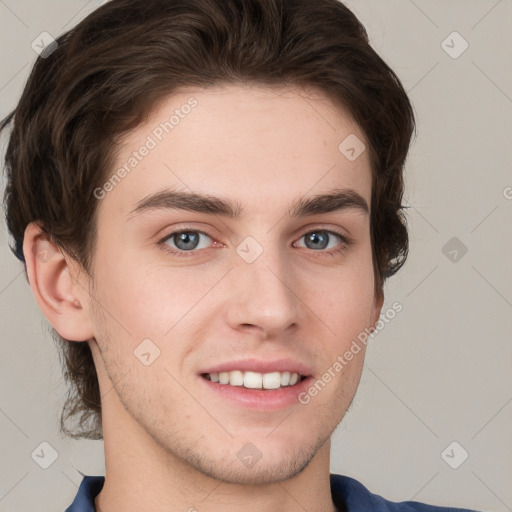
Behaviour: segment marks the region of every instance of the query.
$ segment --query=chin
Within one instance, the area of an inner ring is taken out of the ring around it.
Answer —
[[[181,460],[200,473],[213,479],[227,483],[242,485],[266,485],[286,481],[300,473],[308,466],[326,440],[318,438],[306,445],[297,441],[297,447],[290,447],[290,442],[269,442],[271,439],[262,439],[253,443],[249,441],[242,443],[237,442],[236,447],[224,448],[221,453],[216,453],[215,449],[208,448],[201,454],[197,450],[188,449],[181,453]]]

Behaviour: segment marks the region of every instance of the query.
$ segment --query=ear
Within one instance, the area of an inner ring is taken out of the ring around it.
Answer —
[[[372,332],[376,329],[376,325],[379,319],[384,300],[384,293],[382,289],[379,290],[374,293],[374,299],[371,310],[370,317],[370,329]]]
[[[59,246],[49,240],[37,222],[31,222],[27,227],[24,234],[23,249],[26,265],[28,280],[36,301],[49,322],[64,339],[75,341],[85,341],[93,338],[93,333],[89,319],[89,296],[87,282],[78,282],[79,266],[69,255],[64,255]]]

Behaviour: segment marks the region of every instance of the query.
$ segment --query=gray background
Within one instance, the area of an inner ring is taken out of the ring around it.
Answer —
[[[494,511],[512,511],[512,264],[512,120],[512,0],[351,0],[346,2],[367,27],[373,46],[399,75],[414,104],[419,134],[411,150],[407,167],[407,199],[411,242],[410,259],[398,275],[388,281],[383,312],[398,300],[404,308],[369,344],[366,364],[354,405],[333,436],[331,471],[355,477],[376,493],[395,501],[409,500]],[[62,511],[71,503],[81,479],[81,474],[104,474],[103,443],[62,439],[57,431],[64,390],[58,358],[46,321],[32,295],[21,266],[8,250],[5,220],[0,224],[0,390],[0,512]],[[14,107],[36,56],[30,45],[43,30],[56,37],[103,2],[81,0],[0,0],[0,93],[2,118]],[[59,454],[49,469],[40,468],[31,455],[45,441]],[[463,449],[470,455],[462,464]],[[470,45],[460,56],[465,41]],[[444,451],[455,440],[455,448]]]

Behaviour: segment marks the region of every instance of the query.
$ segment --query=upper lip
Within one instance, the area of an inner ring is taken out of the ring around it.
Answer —
[[[264,374],[266,373],[279,372],[283,372],[287,371],[291,373],[297,373],[304,376],[311,376],[311,369],[303,363],[292,359],[287,358],[285,359],[281,359],[269,361],[254,359],[246,359],[222,363],[208,368],[199,372],[200,374],[207,373],[213,373],[228,372],[237,370],[244,371],[250,371]]]

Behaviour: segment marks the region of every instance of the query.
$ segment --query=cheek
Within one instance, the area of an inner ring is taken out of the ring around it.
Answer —
[[[102,252],[98,252],[95,276],[95,294],[94,301],[100,310],[103,329],[111,332],[113,336],[108,338],[110,347],[117,341],[122,346],[124,351],[128,347],[136,347],[143,339],[155,336],[159,328],[157,320],[160,311],[158,291],[142,272],[143,267],[135,259],[125,254],[118,255],[119,251],[115,251],[114,247],[104,246]]]
[[[318,311],[321,322],[317,324],[325,334],[319,337],[323,346],[323,350],[326,355],[326,365],[332,364],[338,356],[342,356],[361,335],[368,332],[370,309],[370,297],[365,295],[350,293],[336,293],[329,297],[323,296],[322,303],[312,306]],[[358,360],[364,355],[364,345],[358,344],[362,347],[359,351]],[[359,363],[351,363],[351,370]]]
[[[224,273],[225,268],[216,273],[204,267],[198,266],[174,268],[160,264],[148,264],[133,258],[121,257],[115,261],[105,264],[99,277],[99,300],[107,311],[111,314],[107,321],[115,323],[115,327],[123,338],[131,338],[131,344],[137,344],[146,338],[154,340],[157,344],[179,332],[181,338],[191,319],[195,317],[208,301],[203,299],[215,296],[210,293]],[[195,329],[199,326],[194,321]]]
[[[324,318],[337,325],[364,325],[368,322],[369,316],[374,299],[374,277],[370,253],[361,251],[354,255],[350,261],[340,264],[339,268],[330,268],[316,273],[313,277],[309,275],[304,287],[303,296],[307,297],[306,302],[314,302],[318,312]]]
[[[371,267],[371,258],[367,261],[344,269],[335,275],[331,275],[324,281],[323,292],[319,290],[309,294],[308,304],[321,320],[317,325],[326,335],[318,337],[321,341],[325,355],[325,367],[329,369],[337,360],[338,356],[342,357],[348,352],[352,351],[348,356],[347,366],[338,372],[331,368],[336,375],[336,379],[358,381],[364,359],[366,345],[359,340],[362,338],[366,339],[369,332],[370,320],[374,298],[374,290],[373,273]]]

